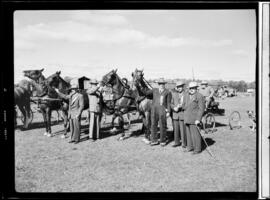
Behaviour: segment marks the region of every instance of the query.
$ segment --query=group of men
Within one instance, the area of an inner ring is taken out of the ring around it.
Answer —
[[[174,142],[173,147],[181,146],[184,152],[193,152],[193,154],[199,154],[202,150],[201,142],[202,144],[201,136],[198,129],[198,126],[201,122],[202,117],[211,100],[213,100],[214,90],[210,87],[209,87],[207,82],[202,81],[200,89],[197,82],[190,82],[186,91],[185,87],[185,83],[180,81],[176,83],[176,87],[174,89],[170,90],[166,88],[166,81],[163,79],[157,81],[159,88],[154,88],[146,92],[146,95],[151,95],[153,98],[151,108],[151,131],[150,135],[145,135],[144,142],[153,146],[157,145],[166,146],[167,144],[166,138],[167,134],[166,130],[167,126],[167,118],[172,116],[174,135]],[[55,89],[59,96],[69,100],[69,112],[68,117],[70,122],[71,140],[68,142],[77,144],[80,140],[80,124],[84,101],[83,95],[78,90],[78,79],[72,79],[70,83],[71,85],[71,92],[68,96]],[[90,80],[88,89],[86,91],[89,98],[89,110],[90,114],[89,133],[89,139],[93,141],[100,138],[100,122],[101,118],[100,97],[102,91],[102,87],[97,80]],[[160,131],[160,136],[158,139],[158,124]]]
[[[184,152],[191,152],[196,155],[202,151],[202,144],[201,136],[199,132],[198,127],[201,123],[202,117],[206,109],[213,100],[214,90],[210,87],[206,81],[202,81],[200,89],[197,82],[190,82],[188,86],[188,91],[185,90],[185,83],[180,81],[176,83],[176,87],[171,91],[165,88],[166,82],[162,79],[157,82],[160,88],[155,88],[151,90],[145,91],[146,95],[152,95],[153,99],[151,111],[151,132],[150,136],[145,135],[144,142],[152,146],[156,145],[167,146],[166,135],[167,135],[166,128],[166,124],[167,118],[171,116],[173,121],[174,139],[174,144],[171,146],[176,147],[181,146]],[[158,124],[159,124],[160,134],[160,138],[157,138],[158,134],[157,133]]]

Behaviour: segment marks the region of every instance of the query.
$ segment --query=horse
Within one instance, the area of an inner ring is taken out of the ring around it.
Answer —
[[[24,70],[23,72],[25,77],[29,78],[30,79],[36,83],[40,84],[44,82],[46,78],[45,77],[42,73],[44,70],[44,68],[43,68],[39,70]],[[60,115],[62,114],[57,111],[59,110],[55,110],[55,111],[57,114],[57,123],[59,123],[60,119],[60,118],[64,119],[63,115]],[[36,96],[35,92],[37,92],[31,88],[30,91],[31,89],[32,96]],[[38,112],[41,112],[39,109]],[[37,102],[31,101],[35,103]],[[31,85],[30,85],[31,87],[33,86]]]
[[[120,130],[123,130],[124,130],[124,120],[123,115],[128,114],[128,113],[136,110],[135,102],[135,98],[133,92],[129,87],[127,83],[124,83],[128,81],[124,79],[124,82],[117,74],[117,69],[111,71],[102,77],[101,83],[101,87],[102,86],[110,87],[112,90],[112,94],[113,98],[110,100],[106,100],[105,102],[102,98],[101,104],[103,113],[104,112],[108,115],[113,115],[111,125],[112,123],[112,127],[114,127],[114,121],[118,116],[119,120],[119,124]],[[119,140],[123,140],[125,138],[125,134],[124,131],[122,131],[122,133],[119,139]],[[115,129],[111,130],[114,131]]]
[[[152,89],[152,86],[145,80],[143,76],[144,76],[143,70],[141,70],[135,69],[135,72],[132,73],[132,89],[137,92],[136,102],[138,111],[143,121],[143,125],[141,131],[141,132],[145,134],[144,142],[149,142],[150,138],[149,139],[151,127],[151,106],[152,102],[151,97],[147,98],[145,92],[148,90]]]
[[[51,127],[51,112],[54,110],[60,110],[62,111],[62,115],[64,119],[64,127],[65,131],[63,135],[60,137],[64,138],[66,137],[68,128],[68,118],[67,120],[68,112],[68,104],[66,100],[60,99],[59,100],[58,95],[54,89],[49,85],[48,80],[50,80],[50,78],[46,79],[39,83],[37,83],[34,81],[32,81],[32,85],[33,89],[35,95],[33,96],[38,98],[38,104],[43,117],[46,130],[44,134],[46,136],[50,137],[52,136]]]
[[[30,89],[30,82],[26,80],[22,80],[17,84],[15,85],[14,90],[14,101],[15,105],[17,105],[23,116],[23,121],[24,125],[23,128],[26,129],[27,129],[29,125],[32,120],[31,110],[30,103],[30,98],[31,94]],[[17,114],[15,109],[14,121],[15,123],[15,127],[17,124]]]
[[[69,93],[70,89],[70,84],[67,82],[60,76],[61,72],[62,71],[58,71],[54,74],[53,74],[46,79],[48,84],[50,87],[59,89],[60,92],[67,95]],[[88,121],[90,121],[89,118],[90,118],[88,110],[89,106],[89,100],[88,95],[85,90],[80,90],[80,93],[82,93],[84,100],[84,110],[87,110],[88,114],[87,117]],[[63,100],[66,101],[64,102],[68,104],[68,102],[67,100]],[[67,112],[67,110],[64,111]],[[68,109],[68,106],[67,107]]]
[[[24,70],[23,72],[25,77],[26,77],[34,81],[39,84],[43,82],[43,80],[44,82],[46,78],[45,77],[42,73],[44,70],[44,68],[40,69],[42,70]]]

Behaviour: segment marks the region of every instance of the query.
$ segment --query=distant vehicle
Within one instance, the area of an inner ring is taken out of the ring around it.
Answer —
[[[225,97],[232,97],[236,96],[236,89],[235,89],[228,87],[226,85],[222,87],[224,87],[224,93]]]

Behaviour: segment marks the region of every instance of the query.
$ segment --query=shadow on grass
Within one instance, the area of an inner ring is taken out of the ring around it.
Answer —
[[[22,126],[24,125],[18,125],[15,127],[13,128],[17,129],[21,129],[19,130],[24,131],[35,129],[45,128],[45,124],[42,120],[41,122],[35,122],[28,125],[30,126],[26,129]],[[62,124],[64,123],[61,121],[57,122],[57,120],[53,120],[55,121],[51,121],[51,126]]]
[[[209,147],[213,145],[215,142],[212,138],[205,138],[205,140],[207,144]],[[206,150],[206,146],[207,147],[204,141],[202,141],[202,151]]]
[[[228,124],[220,123],[221,122],[216,122],[215,125],[216,129],[217,127],[221,127],[228,126]]]

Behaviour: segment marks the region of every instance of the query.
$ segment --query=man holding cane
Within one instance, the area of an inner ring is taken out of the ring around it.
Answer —
[[[202,148],[201,146],[202,140],[201,136],[197,127],[201,122],[202,117],[205,109],[205,101],[203,95],[198,92],[197,90],[198,86],[197,82],[190,82],[189,85],[189,90],[188,94],[184,96],[183,108],[184,110],[184,122],[186,126],[187,143],[187,147],[185,151],[188,152],[193,151],[193,154],[197,154],[201,152]]]

